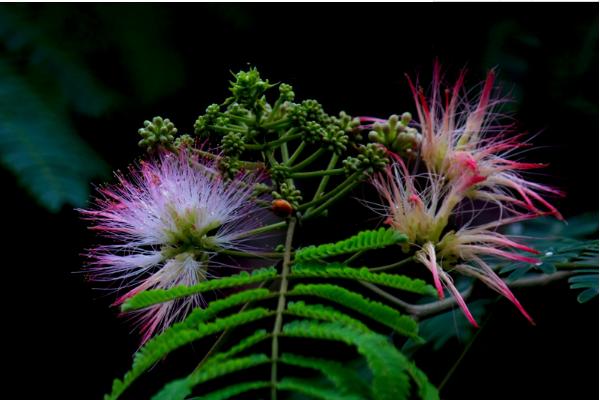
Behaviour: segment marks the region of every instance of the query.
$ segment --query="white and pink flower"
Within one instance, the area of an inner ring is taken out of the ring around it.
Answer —
[[[398,160],[386,172],[375,177],[373,182],[385,203],[383,214],[388,225],[408,235],[408,243],[404,244],[405,253],[415,249],[415,260],[425,266],[431,273],[439,298],[444,298],[444,286],[453,296],[469,321],[477,327],[477,324],[460,293],[454,285],[450,272],[454,271],[476,278],[511,301],[529,321],[534,322],[505,283],[485,260],[492,259],[499,261],[506,260],[535,264],[540,261],[533,257],[522,255],[521,251],[537,254],[537,251],[517,242],[498,232],[497,228],[509,223],[537,217],[537,214],[526,214],[497,220],[489,223],[477,224],[471,221],[457,229],[451,229],[450,218],[457,214],[459,205],[471,188],[465,182],[477,182],[471,178],[471,170],[465,169],[466,178],[456,179],[450,183],[442,177],[428,172],[417,176],[409,174],[402,161]]]
[[[549,195],[561,196],[562,192],[554,188],[527,180],[522,175],[524,171],[546,167],[545,164],[522,162],[510,159],[529,144],[524,139],[524,134],[514,134],[512,125],[504,123],[502,117],[498,112],[498,107],[503,101],[494,94],[495,71],[489,71],[478,99],[474,102],[470,101],[464,93],[463,85],[465,76],[463,72],[451,88],[443,88],[440,66],[435,63],[430,95],[427,100],[423,91],[408,79],[415,102],[422,136],[421,145],[421,156],[428,170],[450,179],[465,179],[463,171],[466,167],[473,175],[473,187],[469,194],[470,198],[495,203],[504,210],[531,213],[542,215],[550,213],[559,219],[563,219],[557,209],[543,197]]]
[[[111,240],[111,244],[102,245],[90,250],[91,261],[89,268],[91,279],[114,282],[126,292],[115,303],[120,304],[127,298],[145,289],[166,289],[180,285],[193,285],[203,281],[218,273],[219,268],[237,265],[223,263],[224,257],[218,263],[214,257],[224,250],[257,251],[245,234],[262,225],[261,210],[252,199],[254,184],[261,178],[255,173],[242,173],[232,181],[225,181],[219,173],[215,161],[192,156],[190,151],[181,150],[179,155],[165,152],[154,159],[131,168],[129,177],[117,173],[118,184],[100,189],[94,208],[81,211],[85,218],[94,222],[92,228]],[[164,303],[138,312],[145,341],[155,332],[163,329],[184,316],[191,308],[204,305],[202,297],[198,294],[181,300]]]
[[[504,125],[496,109],[501,100],[493,96],[495,75],[493,71],[489,73],[477,101],[471,104],[463,91],[464,72],[451,89],[442,90],[440,66],[436,62],[429,98],[408,79],[415,100],[421,133],[418,156],[423,162],[422,173],[411,173],[403,160],[390,151],[395,164],[372,180],[385,203],[384,212],[387,224],[408,235],[409,241],[404,246],[404,252],[415,250],[415,259],[430,271],[439,296],[444,297],[444,286],[452,294],[470,322],[476,323],[459,291],[455,287],[449,272],[454,271],[476,278],[511,301],[529,321],[534,322],[502,279],[495,273],[489,262],[514,261],[533,264],[539,260],[522,252],[537,254],[536,250],[519,243],[497,231],[502,225],[550,214],[563,219],[557,209],[542,196],[563,194],[556,189],[526,180],[523,176],[524,171],[544,167],[544,165],[511,160],[517,151],[527,147],[522,134],[513,134],[510,126]],[[497,216],[492,222],[481,222],[481,210],[491,207],[495,209]],[[471,214],[472,218],[464,222],[462,216]],[[374,122],[373,118],[363,118],[363,122]]]

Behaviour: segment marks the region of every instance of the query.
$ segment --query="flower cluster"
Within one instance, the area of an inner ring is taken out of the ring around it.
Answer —
[[[535,250],[517,242],[497,231],[503,225],[548,214],[563,219],[558,211],[542,196],[548,194],[561,194],[558,190],[524,179],[522,171],[545,166],[540,164],[518,162],[510,159],[511,154],[525,146],[522,135],[511,135],[510,127],[502,125],[494,109],[500,101],[492,97],[494,78],[494,72],[489,72],[478,100],[473,105],[461,94],[464,77],[462,73],[451,90],[442,90],[439,66],[435,66],[431,97],[429,99],[409,80],[416,104],[421,133],[419,153],[425,172],[411,173],[403,160],[395,154],[395,165],[372,180],[386,204],[385,214],[388,224],[409,236],[409,243],[404,245],[404,250],[409,251],[411,246],[417,249],[415,259],[429,269],[440,298],[444,296],[444,286],[449,290],[471,323],[477,325],[448,272],[455,271],[478,279],[510,300],[530,322],[534,322],[512,293],[505,282],[495,273],[489,262],[490,258],[537,264],[539,259],[521,254],[521,251],[537,254]],[[489,205],[494,205],[499,216],[491,222],[480,222],[482,218],[478,214]],[[460,216],[469,213],[473,216],[469,221],[460,223]]]
[[[140,291],[153,288],[166,289],[179,285],[193,285],[216,275],[219,268],[236,265],[217,255],[235,251],[256,251],[245,234],[261,225],[260,210],[252,199],[255,184],[261,178],[256,174],[239,174],[234,181],[226,181],[219,174],[215,161],[192,156],[191,150],[181,149],[179,154],[164,152],[154,159],[131,169],[129,177],[117,174],[119,184],[100,189],[101,198],[96,199],[96,208],[80,211],[95,224],[91,227],[112,240],[111,244],[98,246],[90,251],[92,261],[89,267],[93,279],[118,282],[127,292],[117,300],[117,305]],[[192,308],[203,305],[202,296],[196,295],[181,300],[164,303],[145,310],[139,315],[145,341],[157,330],[163,329],[182,317]]]

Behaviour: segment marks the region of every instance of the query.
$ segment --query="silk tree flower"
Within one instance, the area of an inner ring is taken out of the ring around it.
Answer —
[[[117,173],[118,184],[100,189],[93,209],[81,210],[83,217],[92,221],[92,229],[111,239],[111,244],[98,246],[90,251],[91,263],[89,267],[92,279],[117,282],[121,289],[128,290],[115,303],[120,304],[132,295],[147,289],[166,289],[181,285],[193,285],[211,278],[219,268],[237,266],[232,263],[217,262],[216,257],[220,252],[235,251],[256,251],[244,234],[261,225],[260,208],[252,201],[253,187],[260,177],[250,173],[240,174],[235,180],[227,182],[219,175],[215,161],[193,157],[188,150],[181,150],[179,155],[166,152],[152,160],[131,168],[129,178]],[[164,303],[138,312],[144,342],[155,332],[164,329],[187,314],[191,308],[204,305],[202,297],[198,294],[181,300]]]
[[[511,125],[503,125],[501,116],[497,111],[498,106],[503,101],[494,94],[495,74],[493,70],[489,72],[477,101],[471,103],[463,92],[464,72],[460,74],[456,82],[451,89],[443,89],[439,64],[435,63],[430,99],[408,79],[416,105],[419,124],[422,133],[420,153],[429,171],[443,176],[450,180],[464,178],[461,168],[466,165],[479,180],[469,193],[470,198],[495,203],[505,209],[517,209],[539,214],[549,213],[562,220],[560,213],[542,196],[547,195],[563,195],[560,191],[548,186],[526,180],[522,175],[523,171],[545,167],[545,164],[519,162],[511,159],[515,154],[530,145],[523,141],[523,134],[514,134]]]
[[[536,250],[520,244],[496,231],[500,226],[522,220],[538,217],[536,213],[523,214],[477,225],[472,220],[456,230],[450,230],[449,224],[450,216],[458,214],[458,207],[472,187],[480,182],[480,177],[463,164],[462,175],[449,183],[444,177],[429,172],[416,176],[410,174],[401,159],[397,159],[395,164],[389,167],[384,174],[379,174],[373,179],[373,183],[385,203],[382,214],[386,217],[386,224],[408,236],[408,242],[404,244],[404,252],[416,249],[415,260],[424,265],[431,272],[439,297],[444,298],[444,285],[454,297],[467,318],[473,325],[477,324],[460,293],[455,286],[449,272],[454,271],[476,278],[511,301],[529,321],[534,322],[502,279],[495,273],[486,260],[510,260],[536,264],[538,259],[520,254],[516,251],[524,251],[537,254]]]

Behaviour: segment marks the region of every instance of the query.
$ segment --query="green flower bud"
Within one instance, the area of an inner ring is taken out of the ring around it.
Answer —
[[[332,122],[331,117],[324,112],[322,105],[315,100],[306,100],[290,110],[290,116],[292,120],[299,127],[304,129],[309,122],[315,122],[322,126],[326,126]]]
[[[281,83],[279,86],[280,97],[281,101],[288,101],[290,102],[294,100],[295,96],[292,86],[284,83]]]
[[[164,119],[158,116],[152,119],[152,121],[144,120],[144,127],[139,129],[138,134],[143,138],[138,142],[138,146],[146,148],[149,151],[160,146],[168,147],[173,144],[177,130],[172,122],[168,119]]]
[[[221,114],[220,110],[220,106],[217,104],[212,104],[207,107],[205,115],[202,115],[198,117],[194,124],[194,133],[199,136],[203,137],[208,135],[211,131],[210,130],[210,126],[215,125],[216,120]]]
[[[273,166],[270,170],[270,173],[273,180],[277,182],[281,182],[290,177],[291,172],[289,167],[282,164],[278,164]]]
[[[237,157],[243,153],[244,149],[244,145],[245,143],[243,134],[236,132],[231,132],[225,135],[224,135],[221,141],[222,148],[225,154],[229,156]]]
[[[174,144],[177,147],[190,147],[194,145],[195,140],[191,136],[187,134],[183,134],[175,139]]]
[[[241,167],[240,161],[236,158],[228,156],[222,156],[218,162],[218,166],[221,172],[226,179],[233,179],[238,172],[240,171]]]
[[[233,96],[232,99],[248,109],[254,109],[265,92],[274,85],[269,84],[268,80],[262,80],[258,71],[255,67],[247,71],[241,71],[234,75],[235,81],[230,82],[231,85],[229,89]]]
[[[327,134],[326,130],[318,123],[314,121],[307,121],[303,129],[305,131],[305,135],[304,140],[309,143],[317,143],[322,141]]]
[[[346,175],[350,175],[355,172],[360,170],[360,161],[355,157],[350,156],[345,159],[342,162],[343,167],[345,171]]]
[[[389,161],[384,147],[378,144],[372,143],[365,145],[360,145],[359,149],[359,153],[357,157],[348,157],[343,162],[343,166],[347,174],[350,174],[357,171],[363,171],[366,175],[370,175],[385,168]]]
[[[414,153],[420,144],[421,136],[417,130],[408,126],[412,118],[411,113],[403,113],[400,118],[396,115],[390,116],[386,124],[377,123],[373,124],[373,130],[369,132],[368,137],[370,141],[382,144],[390,150],[402,156],[408,156]]]
[[[294,208],[298,207],[303,198],[300,191],[293,186],[295,185],[284,182],[279,185],[279,191],[273,191],[272,195],[274,199],[282,199],[288,201]]]
[[[323,142],[327,149],[336,153],[340,154],[347,149],[348,137],[344,131],[339,129],[338,125],[332,124],[327,127],[324,134],[322,137]]]
[[[401,123],[405,126],[406,126],[412,121],[412,117],[411,113],[407,112],[404,112],[401,116]]]

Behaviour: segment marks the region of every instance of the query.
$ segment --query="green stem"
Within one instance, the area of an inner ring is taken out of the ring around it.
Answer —
[[[214,343],[194,370],[195,372],[201,369],[215,352],[221,347],[225,340],[229,335],[233,328],[228,328],[222,332]],[[246,303],[239,309],[238,314],[244,311],[253,303],[252,301]],[[264,281],[255,287],[260,288],[264,287],[267,281]]]
[[[282,144],[287,142],[301,137],[303,133],[295,133],[293,134],[287,134],[276,140],[269,142],[261,144],[246,144],[244,145],[247,150],[262,150],[271,148],[276,147]]]
[[[359,257],[366,252],[364,251],[366,250],[362,250],[357,252],[351,256],[343,262],[344,265],[348,265],[349,263],[353,261]]]
[[[360,172],[358,171],[348,177],[345,181],[340,184],[335,188],[329,192],[315,200],[311,200],[310,202],[300,205],[298,209],[300,211],[311,208],[311,207],[315,206],[321,202],[331,198],[336,195],[340,191],[345,189],[349,185],[353,184],[359,176]]]
[[[373,284],[369,282],[359,281],[360,284],[365,287],[391,302],[405,309],[409,310],[412,305],[402,300]]]
[[[491,319],[491,317],[493,314],[493,310],[492,310],[482,325],[473,336],[463,350],[459,357],[456,361],[452,366],[438,387],[438,393],[442,390],[465,357],[468,352],[485,327]]]
[[[286,127],[290,124],[290,120],[287,116],[283,118],[269,123],[261,124],[260,127],[264,129],[270,130],[274,130]]]
[[[220,254],[228,255],[237,257],[252,258],[281,258],[283,255],[283,253],[277,252],[267,252],[251,253],[242,251],[238,251],[226,249],[220,249],[216,251]]]
[[[414,261],[414,257],[409,257],[400,261],[390,264],[378,267],[370,268],[369,267],[369,271],[382,271],[395,268],[406,264]]]
[[[228,133],[233,131],[236,132],[243,133],[247,133],[247,129],[233,125],[224,126],[220,126],[210,125],[209,128],[210,129],[224,133]]]
[[[286,164],[289,159],[289,153],[288,149],[287,142],[283,143],[282,143],[280,147],[281,151],[282,161],[283,164]]]
[[[239,238],[243,238],[268,232],[275,230],[284,228],[286,226],[286,222],[285,221],[281,221],[276,223],[264,226],[247,231],[237,237]]]
[[[319,215],[332,204],[340,199],[357,186],[359,182],[355,181],[346,187],[341,190],[336,194],[315,209],[311,209],[307,212],[303,218],[305,220]],[[320,200],[322,199],[317,199]]]
[[[255,118],[229,114],[228,117],[235,120],[243,123],[247,125],[251,125],[255,124]]]
[[[323,148],[319,148],[318,150],[305,159],[299,163],[291,167],[291,171],[299,171],[303,169],[319,158],[326,150]]]
[[[313,197],[312,201],[318,201],[321,197],[326,187],[330,177],[329,175],[323,176],[315,193]],[[345,172],[343,168],[340,168],[336,170],[334,168],[337,163],[339,156],[337,153],[333,153],[331,157],[327,167],[327,171],[341,171],[341,174]],[[307,213],[311,213],[311,208],[307,209]]]
[[[291,165],[293,164],[302,152],[306,146],[306,142],[304,141],[302,141],[298,147],[296,149],[292,155],[286,163],[286,165],[290,166]]]
[[[276,313],[275,323],[272,333],[271,360],[271,400],[277,400],[277,370],[279,354],[279,345],[278,338],[281,333],[283,321],[283,313],[286,306],[286,296],[288,288],[288,279],[291,256],[291,249],[296,220],[294,217],[289,220],[285,243],[284,257],[282,265],[282,269],[278,303]]]
[[[317,171],[300,172],[292,173],[291,176],[293,178],[304,178],[323,177],[322,182],[326,184],[330,176],[335,175],[341,175],[345,173],[345,170],[342,168],[338,168],[336,169],[329,169]],[[321,188],[321,185],[318,187]]]

